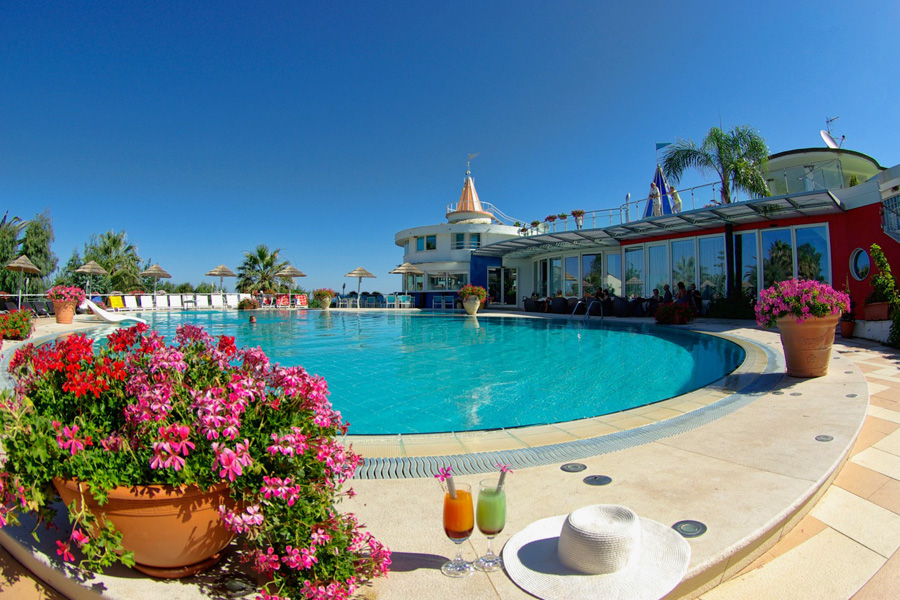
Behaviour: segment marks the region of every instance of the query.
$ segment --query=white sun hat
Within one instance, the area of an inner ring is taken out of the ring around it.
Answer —
[[[593,505],[578,509],[567,515],[561,515],[536,521],[511,537],[502,550],[504,566],[511,579],[524,590],[544,600],[570,600],[581,598],[612,600],[658,600],[674,588],[686,574],[691,554],[690,544],[673,529],[655,521],[639,517],[628,508],[616,505]]]

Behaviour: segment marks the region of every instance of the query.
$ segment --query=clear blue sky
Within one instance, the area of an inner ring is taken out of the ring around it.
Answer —
[[[467,153],[480,153],[471,166],[480,198],[525,221],[577,208],[589,210],[619,206],[627,193],[646,194],[655,166],[655,144],[681,137],[700,141],[711,126],[753,125],[775,151],[820,146],[826,116],[840,116],[833,131],[848,138],[844,147],[870,154],[885,167],[900,163],[900,98],[897,30],[900,2],[449,2],[63,2],[6,1],[0,11],[0,208],[27,219],[49,207],[56,234],[54,249],[62,265],[94,233],[124,229],[142,257],[159,263],[179,282],[213,281],[202,274],[221,263],[236,270],[245,252],[264,242],[310,276],[300,281],[306,288],[356,286],[342,275],[360,265],[379,276],[366,287],[386,292],[400,288],[399,276],[386,274],[403,260],[393,236],[400,229],[443,222],[445,205],[459,200]],[[708,181],[691,173],[681,187]]]

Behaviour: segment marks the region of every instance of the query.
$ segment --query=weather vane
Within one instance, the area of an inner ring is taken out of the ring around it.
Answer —
[[[470,153],[469,155],[468,153],[467,166],[467,173],[466,171],[467,176],[470,175],[470,164],[471,160],[479,155],[479,153]]]

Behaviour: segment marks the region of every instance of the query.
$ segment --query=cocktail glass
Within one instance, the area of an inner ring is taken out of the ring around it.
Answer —
[[[474,563],[475,568],[481,571],[491,572],[502,568],[502,558],[494,553],[491,545],[493,538],[504,529],[506,517],[506,499],[505,492],[502,488],[498,488],[499,478],[490,478],[481,481],[476,512],[476,520],[478,528],[488,538],[488,548],[486,554],[479,558]]]
[[[472,564],[462,559],[462,543],[469,538],[474,528],[474,519],[473,502],[470,484],[455,483],[455,498],[451,497],[447,484],[444,483],[443,523],[446,535],[457,545],[457,557],[441,566],[441,571],[446,575],[452,577],[461,577],[471,575],[474,571]]]

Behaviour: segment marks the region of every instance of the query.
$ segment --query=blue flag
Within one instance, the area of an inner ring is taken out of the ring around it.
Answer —
[[[668,192],[668,185],[659,165],[657,167],[653,181],[656,185],[661,195],[661,211],[662,215],[667,215],[672,214],[670,199],[670,195]],[[648,198],[644,218],[653,217],[653,203],[648,191]]]
[[[656,143],[656,149],[657,151],[669,145],[671,145],[672,144],[667,142],[665,143]]]

